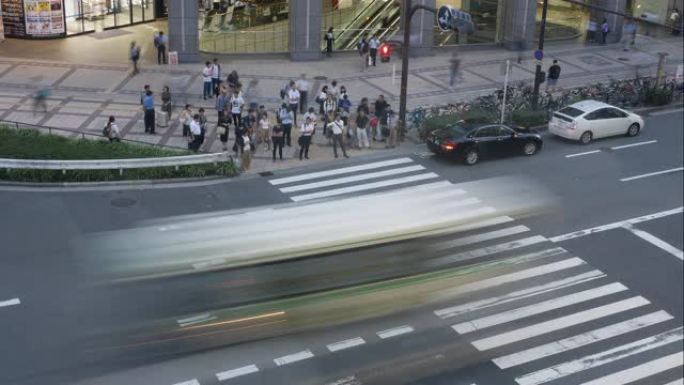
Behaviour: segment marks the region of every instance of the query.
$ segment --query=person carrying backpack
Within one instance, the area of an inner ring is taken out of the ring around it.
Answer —
[[[553,60],[553,64],[549,67],[548,72],[548,76],[546,88],[547,92],[551,91],[555,91],[559,77],[560,77],[561,69],[560,65],[558,64],[558,60]]]

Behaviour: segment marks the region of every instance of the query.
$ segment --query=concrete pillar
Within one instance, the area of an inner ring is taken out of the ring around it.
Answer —
[[[591,18],[598,23],[599,29],[599,37],[600,35],[600,27],[603,20],[605,17],[607,19],[609,27],[609,33],[606,40],[607,43],[616,43],[620,41],[622,36],[622,30],[624,22],[624,17],[614,14],[596,10],[591,10]],[[626,10],[626,0],[596,0],[592,3],[598,7],[599,7],[624,14]]]
[[[179,0],[169,0],[168,30],[169,44],[169,51],[178,51],[179,62],[186,63],[198,62],[202,59],[199,54],[199,44],[198,21],[199,7],[197,1]]]
[[[431,54],[434,43],[434,39],[435,13],[429,12],[422,10],[417,10],[411,21],[410,52],[411,56],[419,56]],[[398,1],[402,8],[401,13],[400,28],[393,39],[403,41],[403,29],[405,13],[403,9],[404,4],[403,0]],[[436,4],[436,0],[411,0],[411,6],[419,4],[435,8]]]
[[[289,0],[289,47],[290,57],[293,61],[316,60],[322,57],[321,45],[322,31],[322,0]]]
[[[498,28],[503,28],[502,38],[502,42],[505,47],[510,49],[514,49],[519,41],[525,41],[529,49],[535,40],[537,2],[530,0],[506,0],[504,3],[504,16],[502,25]]]

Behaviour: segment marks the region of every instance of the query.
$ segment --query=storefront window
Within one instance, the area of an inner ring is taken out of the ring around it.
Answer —
[[[457,31],[451,31],[443,32],[436,25],[434,35],[434,44],[437,46],[444,46],[464,44],[472,44],[495,43],[499,41],[498,32],[501,25],[500,19],[503,14],[502,8],[504,0],[436,0],[437,8],[444,5],[450,6],[455,9],[468,13],[471,17],[475,28],[474,32],[470,34],[460,33]]]
[[[399,30],[401,14],[401,9],[398,3],[393,1],[377,0],[323,0],[323,15],[321,35],[325,34],[329,28],[333,27],[334,43],[334,50],[353,50],[364,34],[370,37],[376,35],[381,41],[391,37]],[[323,39],[321,48],[326,47]]]
[[[584,32],[584,26],[589,16],[587,10],[583,7],[561,0],[548,0],[548,5],[545,34],[545,39],[552,40],[574,39],[580,37]],[[537,25],[535,38],[539,36],[540,26],[542,11],[542,4],[538,2],[537,15]]]
[[[200,49],[204,51],[232,53],[279,52],[284,52],[288,50],[289,36],[289,5],[287,1],[279,0],[254,2],[233,1],[235,2],[202,0],[199,19],[200,39]]]

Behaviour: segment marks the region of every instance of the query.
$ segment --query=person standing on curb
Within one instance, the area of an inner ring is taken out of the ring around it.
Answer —
[[[168,43],[168,37],[161,30],[155,39],[155,46],[157,50],[157,57],[159,65],[163,64],[167,64],[166,48]]]
[[[283,103],[280,108],[278,112],[279,119],[283,129],[285,144],[289,147],[291,147],[291,137],[292,125],[294,121],[294,115],[290,108],[287,104]]]
[[[369,42],[370,54],[371,65],[376,68],[376,63],[377,53],[380,43],[378,38],[377,35],[373,35]]]
[[[242,112],[245,103],[244,100],[240,94],[238,89],[236,89],[233,95],[230,99],[231,112],[233,123],[239,128],[242,124]]]
[[[298,140],[300,147],[299,156],[299,160],[302,160],[304,155],[304,158],[309,159],[308,155],[314,129],[314,123],[311,118],[307,117],[301,127],[300,132],[300,136]]]
[[[324,39],[326,43],[326,54],[329,58],[330,57],[333,51],[333,44],[334,40],[333,27],[330,27],[324,37]]]
[[[222,151],[226,152],[228,149],[227,145],[228,139],[229,127],[227,127],[227,125],[225,121],[220,120],[217,124],[217,134],[222,145]]]
[[[264,143],[267,145],[266,151],[271,151],[270,132],[270,123],[268,118],[268,114],[264,111],[264,112],[259,114],[259,119],[258,140],[257,145]]]
[[[287,92],[287,98],[290,110],[292,111],[294,119],[293,120],[295,126],[297,123],[297,114],[300,101],[300,93],[296,87],[295,81],[291,81],[289,90]]]
[[[145,94],[143,98],[144,119],[145,133],[155,134],[155,110],[153,92],[148,89]]]
[[[139,73],[138,62],[140,58],[140,52],[141,54],[140,48],[136,43],[135,41],[132,41],[130,47],[129,53],[129,57],[133,65],[133,73],[131,74],[135,75]]]
[[[248,171],[251,165],[252,150],[251,145],[252,147],[251,140],[249,134],[249,130],[244,130],[242,138],[242,143],[243,149],[242,147],[241,164],[241,168],[243,172]]]
[[[601,25],[602,39],[602,40],[601,44],[604,45],[606,44],[606,39],[609,32],[609,27],[608,22],[606,18],[604,18]]]
[[[304,115],[308,107],[308,94],[311,88],[311,84],[306,78],[306,74],[303,73],[296,83],[296,88],[300,94],[299,104],[300,108],[300,113]]]
[[[339,145],[345,158],[349,158],[346,152],[343,141],[344,124],[339,114],[336,114],[333,122],[329,123],[328,128],[332,134],[332,140],[333,150],[335,158],[338,158],[337,147]]]
[[[179,117],[182,127],[182,136],[187,138],[190,134],[190,125],[192,121],[193,116],[190,104],[186,104],[184,109],[181,113]]]
[[[360,149],[364,148],[370,149],[370,142],[368,136],[368,128],[369,119],[367,115],[363,109],[359,108],[357,113],[356,122],[356,127],[357,147]]]
[[[358,54],[359,54],[361,61],[361,72],[364,72],[368,67],[369,49],[369,45],[366,39],[366,35],[364,35],[357,45]]]
[[[218,62],[218,58],[214,58],[213,61],[211,75],[211,81],[212,93],[214,97],[218,97],[220,92],[220,86],[221,82],[220,78],[221,74],[221,66]]]
[[[387,131],[387,139],[386,148],[393,148],[397,146],[397,120],[394,111],[390,108],[387,112],[387,119],[386,123]]]
[[[206,60],[204,69],[202,70],[203,86],[203,100],[206,100],[207,98],[211,98],[212,94],[212,66],[210,62]]]
[[[216,100],[215,107],[218,115],[216,120],[220,123],[228,124],[230,120],[228,113],[228,107],[230,104],[230,99],[228,95],[225,87],[221,87],[220,94]]]
[[[375,102],[374,109],[374,114],[377,119],[377,125],[376,134],[373,138],[374,141],[383,141],[384,139],[383,131],[382,126],[384,126],[384,122],[386,117],[386,113],[389,108],[389,105],[384,98],[384,95],[381,94]]]
[[[278,151],[280,160],[283,160],[282,151],[283,153],[284,139],[284,132],[281,124],[276,124],[273,128],[272,137],[271,137],[273,144],[273,150],[272,154],[274,163],[276,160],[276,151]]]
[[[199,114],[199,122],[201,131],[200,138],[200,145],[204,144],[204,142],[206,137],[207,125],[207,117],[206,117],[204,108],[199,108],[198,112]]]
[[[168,86],[164,86],[162,90],[161,96],[162,106],[162,111],[166,113],[167,115],[167,124],[169,121],[170,123],[173,106],[171,99],[171,95],[170,90]]]
[[[200,118],[199,114],[195,114],[191,121],[190,126],[190,133],[188,145],[188,149],[198,153],[201,143],[201,127],[199,122]]]
[[[326,85],[322,87],[321,91],[316,100],[319,105],[319,114],[323,115],[325,113],[324,104],[328,98],[328,86]]]
[[[553,60],[553,64],[549,67],[548,72],[548,76],[546,88],[547,92],[551,91],[552,92],[556,90],[561,71],[561,67],[558,63],[558,60]]]

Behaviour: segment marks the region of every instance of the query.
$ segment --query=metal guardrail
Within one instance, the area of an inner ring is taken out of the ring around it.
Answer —
[[[226,153],[214,153],[210,154],[149,158],[115,159],[83,160],[42,160],[10,159],[0,158],[0,168],[8,169],[61,170],[64,174],[68,170],[119,170],[122,175],[124,169],[171,167],[177,167],[191,165],[226,162],[231,161],[231,157]]]

